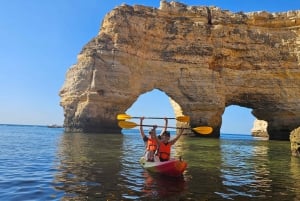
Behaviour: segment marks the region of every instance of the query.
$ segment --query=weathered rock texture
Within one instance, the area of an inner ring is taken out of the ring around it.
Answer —
[[[267,125],[268,125],[266,121],[262,120],[255,119],[252,130],[251,129],[252,136],[259,137],[269,137],[268,133],[267,132]]]
[[[291,147],[291,151],[293,156],[300,156],[300,127],[298,127],[298,128],[292,131],[290,137]]]
[[[178,117],[178,116],[182,116],[184,115],[181,107],[180,106],[177,102],[170,98],[170,103],[174,111],[175,116]],[[189,122],[183,122],[177,121],[176,123],[176,127],[181,127],[188,128],[190,127]],[[188,134],[192,133],[192,131],[188,129],[185,129],[183,132],[183,134]]]
[[[222,120],[222,115],[226,106],[237,105],[253,109],[253,115],[259,119],[267,121],[270,139],[288,139],[291,131],[300,125],[300,88],[300,11],[292,11],[281,13],[256,12],[250,13],[234,13],[215,7],[204,7],[188,6],[175,2],[168,3],[162,0],[159,9],[141,6],[134,6],[122,5],[109,12],[103,21],[99,34],[86,45],[78,56],[78,62],[67,71],[66,81],[60,92],[62,106],[64,110],[65,120],[64,124],[66,131],[97,132],[119,133],[121,129],[117,125],[116,114],[125,112],[137,99],[142,94],[157,88],[164,92],[181,106],[183,114],[191,116],[191,126],[211,125],[214,129],[212,137],[219,137]]]

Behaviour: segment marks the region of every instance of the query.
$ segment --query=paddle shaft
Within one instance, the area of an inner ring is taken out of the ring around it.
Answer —
[[[168,127],[166,128],[180,129],[192,129],[190,128],[176,127],[174,127],[166,126]],[[135,126],[143,126],[148,127],[152,127],[155,125],[138,125],[138,124]],[[165,126],[156,126],[159,128],[165,128]]]
[[[144,117],[144,119],[177,119],[175,118],[169,118],[155,117]],[[131,117],[129,118],[139,119],[142,117]]]
[[[183,129],[190,129],[198,133],[203,134],[210,134],[213,130],[213,128],[211,127],[205,126],[202,126],[193,128],[187,127],[168,127],[166,128]],[[118,124],[121,128],[130,129],[139,126],[153,127],[154,125],[144,125],[140,124],[140,125],[134,122],[121,121],[120,120]],[[165,128],[165,126],[154,126],[161,128]]]

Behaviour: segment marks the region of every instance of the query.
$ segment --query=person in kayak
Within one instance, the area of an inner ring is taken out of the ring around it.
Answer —
[[[149,136],[146,136],[143,127],[143,123],[144,117],[141,117],[140,120],[140,133],[143,140],[144,141],[146,150],[145,151],[145,157],[147,160],[148,161],[154,162],[155,160],[155,154],[158,148],[156,138],[156,130],[157,126],[153,126],[153,127],[149,132]],[[165,122],[165,125],[160,135],[162,135],[167,129],[168,123],[168,119],[166,118],[164,118]]]
[[[170,140],[170,132],[165,130],[162,134],[160,139],[155,135],[158,146],[158,155],[161,162],[166,161],[168,161],[170,158],[171,150],[171,146],[175,144],[176,142],[180,137],[183,133],[183,130],[185,129],[180,129],[179,134],[177,134],[175,138]]]

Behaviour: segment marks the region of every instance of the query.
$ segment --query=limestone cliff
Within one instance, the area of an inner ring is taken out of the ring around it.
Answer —
[[[297,128],[291,132],[290,138],[291,146],[291,151],[293,156],[297,156],[300,157],[300,127]]]
[[[64,110],[65,120],[64,124],[66,131],[97,132],[119,133],[120,129],[117,125],[116,115],[124,112],[135,102],[139,95],[157,88],[164,92],[180,106],[184,114],[191,117],[190,125],[194,127],[204,125],[210,125],[215,129],[211,137],[219,137],[222,120],[222,115],[226,106],[235,105],[252,108],[254,116],[267,122],[270,139],[288,139],[291,131],[300,125],[300,88],[300,11],[291,11],[280,13],[257,12],[247,13],[234,13],[212,6],[207,7],[199,6],[189,6],[176,2],[161,1],[160,8],[140,6],[121,5],[106,15],[98,35],[89,42],[78,56],[78,62],[68,70],[65,82],[60,92],[62,106]]]
[[[269,137],[268,133],[267,132],[267,122],[262,120],[255,119],[254,124],[252,130],[251,129],[252,136],[259,137]]]

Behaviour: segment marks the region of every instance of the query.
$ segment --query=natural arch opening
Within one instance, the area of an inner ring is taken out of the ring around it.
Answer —
[[[242,134],[251,135],[251,129],[253,128],[253,124],[256,118],[251,114],[252,109],[235,105],[231,105],[231,106],[226,107],[224,112],[222,116],[221,135],[224,134]]]
[[[170,98],[167,94],[162,91],[157,89],[153,89],[153,90],[140,95],[137,100],[133,103],[131,107],[126,110],[126,114],[131,115],[129,116],[139,117],[143,116],[148,117],[167,117],[174,118],[175,116],[174,108],[172,106],[170,102]],[[145,119],[144,122],[146,125],[150,124],[150,125],[154,124],[163,126],[164,124],[164,120],[156,119]],[[172,120],[169,121],[169,126],[176,126],[176,121]],[[131,119],[130,121],[137,123],[139,123],[139,119]]]

